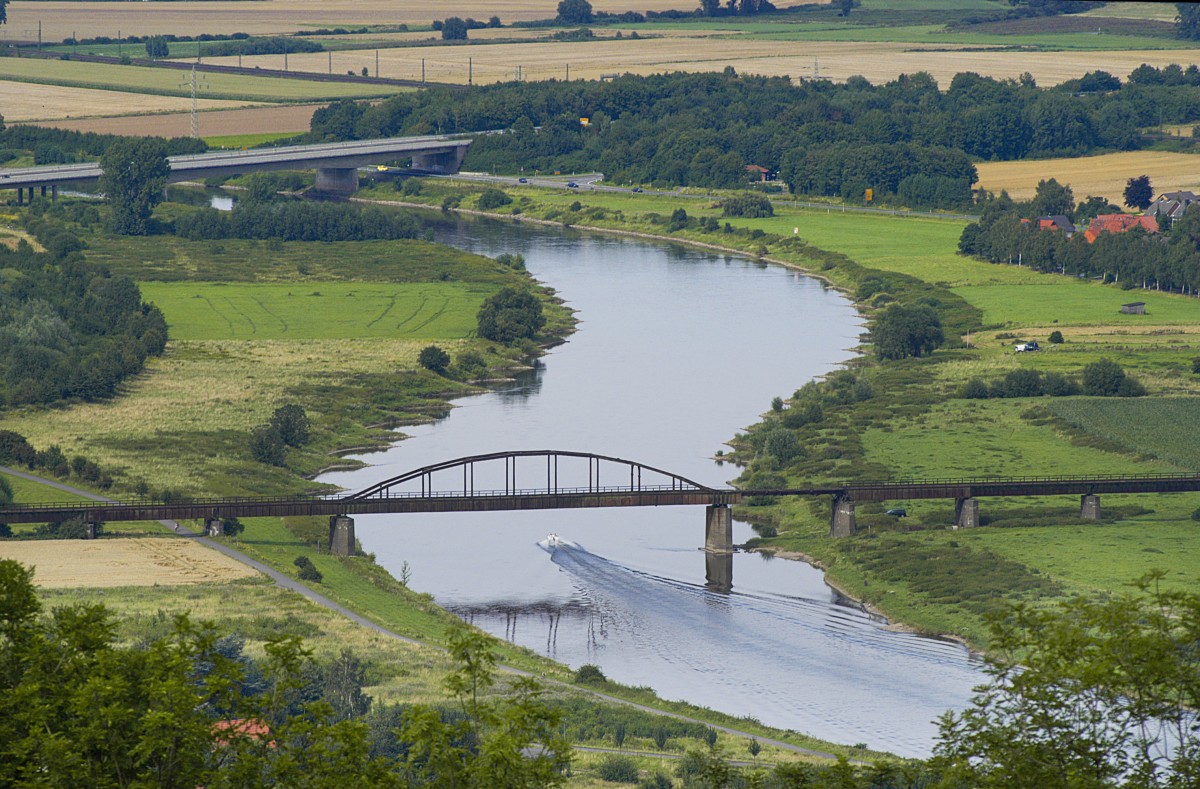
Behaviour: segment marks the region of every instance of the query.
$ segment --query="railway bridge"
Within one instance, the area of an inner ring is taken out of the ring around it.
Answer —
[[[473,139],[438,135],[428,135],[309,145],[213,152],[168,157],[171,169],[169,182],[235,175],[260,171],[286,169],[298,170],[315,169],[317,173],[316,190],[331,194],[352,194],[358,187],[357,168],[408,158],[412,160],[412,171],[433,174],[452,174],[458,172]],[[56,196],[59,186],[80,186],[94,184],[103,173],[98,162],[0,169],[0,189],[17,189],[18,203],[24,203],[26,193],[31,201],[39,188],[42,195]]]

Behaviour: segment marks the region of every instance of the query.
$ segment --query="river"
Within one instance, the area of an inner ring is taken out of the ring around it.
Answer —
[[[802,563],[736,553],[731,594],[705,589],[704,508],[668,507],[534,512],[355,517],[359,540],[395,577],[407,563],[413,589],[431,593],[439,604],[495,634],[573,666],[595,663],[614,681],[653,687],[660,694],[831,740],[917,757],[929,755],[936,732],[935,718],[948,708],[962,708],[983,677],[975,660],[958,644],[896,632],[836,596],[818,570]],[[724,486],[738,471],[712,460],[722,443],[804,382],[834,369],[851,357],[863,324],[850,302],[818,281],[783,268],[681,246],[489,221],[446,223],[437,240],[481,254],[521,253],[531,273],[565,299],[581,322],[575,335],[545,356],[537,369],[495,392],[460,400],[447,419],[404,430],[411,437],[385,452],[366,455],[367,468],[326,474],[320,479],[353,491],[430,463],[494,451],[529,449],[574,450],[630,459],[714,486]],[[748,525],[737,523],[735,544],[754,536]],[[567,542],[555,550],[544,543],[551,531]]]

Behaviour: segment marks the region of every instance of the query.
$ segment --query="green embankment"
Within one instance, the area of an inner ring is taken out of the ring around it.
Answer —
[[[1200,468],[1200,461],[1186,438],[1200,390],[1190,362],[1200,355],[1200,300],[1177,294],[1132,290],[964,258],[955,252],[964,221],[921,216],[895,216],[779,206],[771,219],[723,217],[718,201],[656,195],[549,191],[505,186],[517,209],[529,218],[665,236],[738,249],[809,269],[852,293],[867,276],[883,276],[889,297],[937,299],[953,317],[969,347],[947,347],[930,358],[880,364],[866,355],[850,365],[851,373],[870,381],[876,396],[858,403],[826,406],[823,422],[797,429],[807,453],[778,472],[794,483],[880,477],[975,477],[999,475],[1170,472]],[[860,535],[838,542],[828,538],[828,501],[788,500],[741,509],[741,515],[780,532],[761,544],[769,549],[802,552],[823,564],[838,587],[920,630],[958,633],[981,645],[987,643],[983,615],[1007,601],[1043,602],[1071,595],[1116,591],[1151,569],[1164,569],[1166,585],[1188,589],[1200,581],[1200,528],[1191,518],[1200,494],[1103,496],[1104,522],[1081,524],[1078,498],[983,499],[980,507],[985,528],[952,532],[953,501],[859,504]],[[1077,397],[962,400],[957,392],[971,377],[993,382],[1021,367],[1078,378],[1084,366],[1103,358],[1115,360],[1147,386],[1149,397],[1127,400]],[[364,198],[440,202],[448,195],[460,196],[462,208],[472,208],[479,186],[443,182],[422,186],[420,195],[405,198],[382,186],[364,190]],[[671,213],[682,207],[691,219],[717,219],[720,229],[669,228]],[[732,440],[734,462],[751,462],[756,452],[745,434]],[[1040,339],[1043,352],[1016,355],[1012,345],[1020,339]],[[1148,315],[1122,315],[1121,303],[1146,301]],[[893,505],[908,508],[904,520],[882,514]],[[780,415],[768,411],[757,430],[776,425]],[[1053,346],[1046,338],[1057,329],[1067,341]]]

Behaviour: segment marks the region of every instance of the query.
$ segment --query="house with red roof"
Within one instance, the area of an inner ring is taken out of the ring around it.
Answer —
[[[1088,243],[1094,243],[1101,233],[1122,233],[1140,227],[1148,233],[1159,233],[1159,226],[1154,216],[1138,216],[1126,214],[1102,214],[1097,216],[1092,220],[1084,234]]]

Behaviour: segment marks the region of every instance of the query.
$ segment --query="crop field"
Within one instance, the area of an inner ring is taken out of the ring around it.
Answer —
[[[0,58],[0,79],[10,80],[4,84],[31,83],[20,87],[22,91],[36,93],[43,89],[32,85],[47,85],[172,96],[187,96],[190,104],[190,80],[187,72],[173,69],[23,58]],[[378,86],[332,82],[326,83],[292,79],[223,74],[204,74],[206,86],[201,95],[211,98],[247,101],[279,102],[390,95],[406,89],[383,85]],[[109,114],[115,107],[122,112],[129,112],[122,101],[109,96]],[[281,63],[263,67],[281,68]]]
[[[1092,434],[1101,436],[1138,452],[1152,454],[1186,469],[1200,469],[1200,449],[1189,428],[1200,420],[1200,398],[1192,397],[1142,399],[1123,399],[1073,398],[1050,400],[1049,407],[1054,413]]]
[[[963,49],[963,45],[901,43],[888,39],[889,29],[868,29],[879,32],[881,41],[767,40],[737,36],[709,38],[701,47],[690,38],[606,39],[581,43],[484,44],[472,46],[441,46],[380,50],[380,76],[419,80],[424,59],[427,80],[465,84],[469,78],[477,84],[516,79],[518,65],[525,80],[564,78],[569,64],[572,78],[595,79],[605,74],[624,73],[650,74],[671,71],[718,71],[729,65],[741,73],[797,77],[813,77],[814,71],[838,81],[859,74],[874,82],[889,81],[902,73],[928,71],[945,87],[957,72],[974,71],[1000,78],[1015,78],[1030,71],[1040,85],[1053,85],[1101,67],[1122,77],[1144,62],[1159,66],[1200,60],[1200,51],[1151,49],[1093,52],[1022,52],[1019,57],[1007,50]],[[326,71],[328,57],[324,52],[291,56],[290,61],[295,70]],[[279,55],[243,58],[244,64],[278,68]],[[213,63],[236,64],[238,58],[214,58]]]
[[[198,123],[201,136],[205,138],[238,135],[297,133],[308,131],[312,115],[322,105],[296,104],[198,112]],[[65,115],[43,116],[52,120],[38,124],[77,131],[110,134],[148,134],[167,137],[186,136],[190,134],[191,111],[142,115],[132,114],[121,116],[80,119],[70,103],[64,103]],[[190,100],[134,94],[122,94],[121,108],[139,99],[172,102],[177,108],[186,105],[190,111]],[[112,93],[104,92],[108,103],[97,109],[97,113],[112,111]],[[52,88],[57,91],[77,91],[80,89]],[[136,106],[128,112],[138,112]],[[212,102],[223,105],[228,102]],[[43,87],[36,90],[49,90]]]
[[[292,340],[374,338],[405,340],[465,338],[474,334],[478,309],[487,293],[463,283],[396,284],[327,282],[278,284],[170,283],[150,282],[141,284],[143,298],[161,308],[168,321],[170,336],[177,340],[215,340],[219,339]]]
[[[322,28],[407,24],[427,25],[434,19],[455,16],[485,20],[496,14],[504,23],[555,17],[557,0],[450,0],[433,7],[417,4],[398,4],[389,0],[269,0],[235,4],[198,0],[164,3],[120,2],[67,2],[52,0],[33,4],[19,3],[9,9],[6,35],[30,41],[30,30],[35,40],[40,20],[44,41],[60,41],[73,35],[102,36],[164,34],[182,35],[247,33],[256,34],[278,34]],[[611,12],[661,10],[680,8],[679,0],[596,0],[594,9]],[[780,2],[781,7],[798,3]]]
[[[976,164],[979,174],[979,186],[995,193],[1005,190],[1016,200],[1032,199],[1038,182],[1051,178],[1071,186],[1078,201],[1089,195],[1103,196],[1116,205],[1123,205],[1123,192],[1128,179],[1145,174],[1150,176],[1156,194],[1167,191],[1200,189],[1200,155],[1157,151],[1138,151],[1107,154],[1099,156],[1005,162],[984,162]]]
[[[4,79],[0,79],[0,103],[6,123],[16,122],[74,118],[121,113],[183,112],[191,107],[190,97],[118,92],[110,90],[41,84]],[[198,99],[198,108],[207,110],[245,106],[249,102],[237,100]]]
[[[257,571],[244,564],[190,540],[165,537],[130,538],[83,540],[44,540],[0,541],[0,557],[12,559],[36,568],[35,581],[39,586],[58,588],[100,588],[130,586],[185,585],[205,583],[222,583],[258,575]]]

